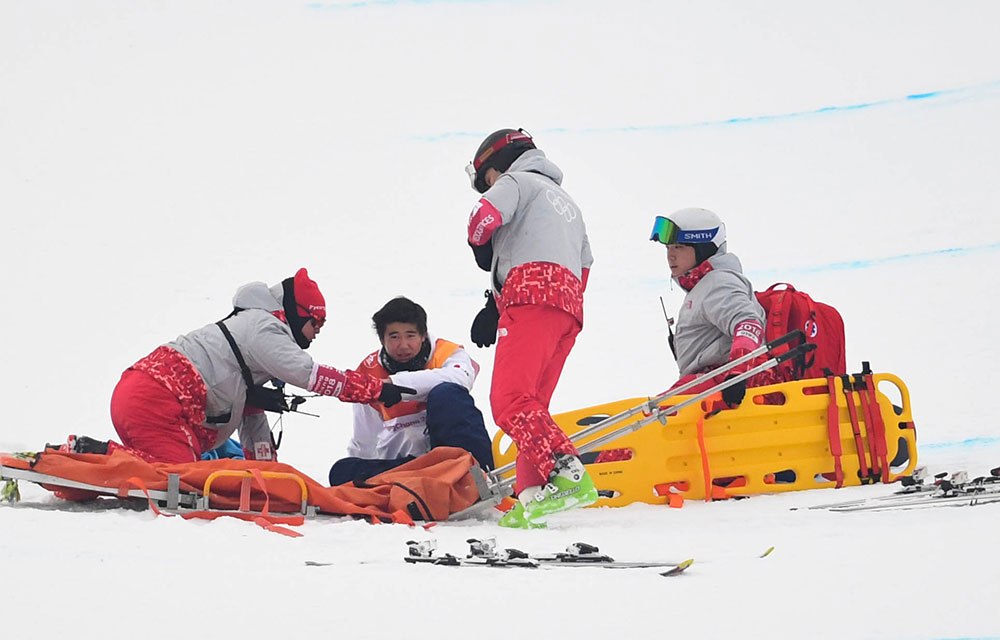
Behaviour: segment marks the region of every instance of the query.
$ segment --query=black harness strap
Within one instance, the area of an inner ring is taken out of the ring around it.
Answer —
[[[413,490],[401,483],[397,482],[374,484],[370,483],[365,480],[358,479],[353,481],[353,486],[360,488],[373,488],[386,485],[399,487],[414,497],[414,501],[407,504],[406,508],[410,516],[416,520],[422,520],[430,522],[435,519],[429,507],[422,497]],[[421,506],[423,510],[421,513]]]
[[[231,347],[240,367],[242,375],[246,385],[246,405],[279,414],[290,410],[280,389],[273,389],[254,384],[250,371],[232,335],[222,320],[215,324],[220,328]],[[276,450],[278,443],[272,442]]]
[[[254,386],[253,380],[247,365],[231,333],[225,325],[223,321],[218,321],[216,324],[221,330],[230,346],[236,358],[241,370],[241,372],[248,389]]]

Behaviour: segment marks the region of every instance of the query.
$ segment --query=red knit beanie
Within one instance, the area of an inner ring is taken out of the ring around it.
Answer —
[[[321,323],[325,321],[326,315],[325,299],[318,286],[308,275],[306,268],[301,268],[295,273],[293,286],[298,315],[305,318],[312,317]]]

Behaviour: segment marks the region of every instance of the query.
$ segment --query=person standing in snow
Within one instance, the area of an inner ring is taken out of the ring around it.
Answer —
[[[272,378],[323,395],[334,396],[345,402],[370,402],[377,399],[391,407],[409,390],[362,373],[341,370],[317,363],[304,351],[318,335],[326,319],[325,299],[305,268],[271,288],[257,281],[240,287],[233,298],[234,312],[222,321],[204,326],[160,347],[125,370],[111,397],[111,419],[124,446],[148,461],[178,463],[198,461],[203,452],[211,451],[237,430],[247,459],[272,460],[276,459],[270,431],[263,407],[253,406],[243,369],[248,370],[255,389]]]
[[[479,267],[492,273],[492,292],[487,292],[487,304],[476,317],[471,330],[472,341],[481,347],[497,344],[490,398],[494,421],[517,445],[515,506],[500,519],[501,526],[521,528],[543,527],[546,515],[596,502],[597,491],[568,436],[555,423],[547,409],[566,360],[583,325],[583,296],[593,258],[580,208],[561,186],[563,175],[523,130],[503,129],[488,135],[466,170],[474,189],[482,195],[470,214],[467,237]]]
[[[354,435],[348,447],[349,457],[337,461],[328,473],[331,486],[357,480],[364,480],[400,465],[438,446],[458,447],[470,452],[483,468],[493,469],[492,444],[480,412],[469,393],[480,368],[461,345],[442,339],[435,339],[428,333],[426,312],[420,305],[405,297],[396,297],[388,302],[372,316],[373,325],[382,347],[368,355],[357,368],[358,372],[414,389],[416,393],[391,408],[378,400],[354,405]]]
[[[681,377],[671,388],[684,384],[728,361],[734,360],[760,347],[764,333],[765,312],[755,297],[751,282],[743,275],[741,261],[727,250],[726,225],[714,212],[700,208],[687,208],[655,219],[650,239],[666,246],[668,264],[672,277],[686,293],[678,317],[672,344]],[[732,407],[742,402],[747,386],[753,387],[774,382],[773,373],[769,370],[723,390],[723,400]],[[699,393],[730,377],[748,371],[754,364],[750,361],[692,389],[689,393]]]

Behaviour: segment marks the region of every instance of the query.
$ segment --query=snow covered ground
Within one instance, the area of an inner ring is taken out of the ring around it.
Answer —
[[[1000,48],[998,3],[729,1],[443,0],[144,2],[6,0],[0,7],[0,269],[6,278],[0,380],[6,410],[0,450],[36,449],[69,433],[114,437],[106,406],[121,371],[161,342],[226,315],[234,289],[251,280],[277,281],[305,265],[326,293],[331,317],[313,352],[321,362],[350,368],[376,346],[369,317],[386,299],[404,293],[426,306],[434,333],[464,341],[488,281],[473,265],[462,233],[474,196],[462,171],[484,134],[501,127],[525,127],[566,174],[565,185],[584,210],[596,259],[586,302],[587,323],[553,401],[554,412],[661,391],[674,379],[658,295],[673,312],[683,296],[669,284],[663,251],[647,241],[652,216],[689,205],[714,209],[727,221],[731,245],[759,289],[786,280],[841,309],[847,323],[849,366],[868,360],[909,384],[923,463],[935,472],[966,468],[975,475],[1000,463],[1000,436],[991,403],[1000,351],[994,326],[1000,246]],[[849,515],[789,508],[887,493],[877,487],[806,492],[670,509],[645,505],[565,514],[546,531],[502,531],[490,522],[445,523],[424,531],[346,521],[309,522],[295,541],[238,521],[195,523],[131,512],[76,513],[0,509],[1,620],[6,635],[85,638],[266,637],[498,637],[889,638],[999,637],[996,527],[1000,506]],[[585,540],[624,560],[697,558],[689,574],[667,580],[650,571],[496,571],[403,565],[404,541],[432,535],[444,550],[463,551],[465,538],[497,535],[501,544],[543,553]],[[282,458],[320,480],[343,452],[350,432],[350,407],[322,398],[307,405],[322,418],[286,417]],[[475,395],[486,408],[493,352],[470,348],[484,368]],[[26,500],[51,500],[41,489],[23,485]]]

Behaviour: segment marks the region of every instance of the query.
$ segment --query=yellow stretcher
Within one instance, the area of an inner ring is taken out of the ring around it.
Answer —
[[[594,506],[621,506],[636,502],[680,506],[684,499],[715,499],[738,496],[895,481],[898,477],[911,474],[917,463],[916,437],[908,391],[901,379],[889,373],[869,374],[797,381],[749,389],[741,406],[712,413],[706,400],[671,414],[668,410],[692,396],[672,396],[658,406],[661,419],[594,448],[586,445],[621,427],[621,423],[574,440],[602,497]],[[649,399],[633,398],[555,415],[556,423],[570,436],[611,416],[647,403]],[[516,447],[501,431],[493,441],[495,460],[499,468],[515,460]],[[628,419],[634,424],[645,416],[641,413]]]

